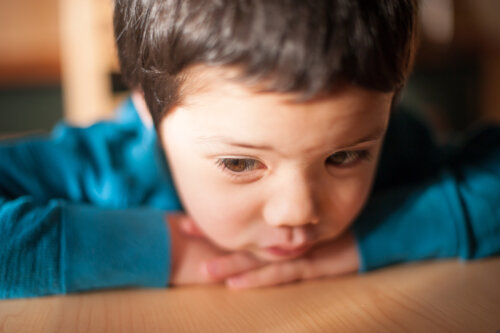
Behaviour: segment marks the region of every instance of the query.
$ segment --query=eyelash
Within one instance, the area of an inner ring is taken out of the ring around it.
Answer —
[[[351,167],[358,164],[358,162],[365,161],[367,161],[371,159],[371,155],[369,150],[360,150],[356,151],[342,151],[335,153],[331,155],[327,158],[326,163],[328,164],[330,159],[336,155],[340,154],[344,154],[346,155],[345,160],[349,161],[347,163],[343,162],[342,164],[337,164],[333,163],[332,165],[335,167],[340,168],[344,168]]]
[[[216,160],[216,165],[220,168],[227,174],[234,177],[244,177],[247,173],[256,169],[256,164],[257,166],[262,163],[254,159],[246,158],[221,158]],[[358,162],[370,160],[371,155],[369,150],[360,150],[356,151],[344,151],[338,152],[333,154],[328,157],[325,163],[329,165],[329,160],[336,155],[341,154],[346,154],[345,160],[349,160],[347,163],[337,164],[333,163],[332,166],[339,168],[346,168],[354,166],[358,164]],[[231,170],[227,165],[231,162],[235,163],[245,162],[242,170],[238,171]]]

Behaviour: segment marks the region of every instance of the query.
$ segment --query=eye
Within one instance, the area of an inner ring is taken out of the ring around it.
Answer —
[[[228,170],[234,173],[242,173],[247,171],[251,171],[258,168],[263,164],[253,159],[235,158],[222,158],[217,160],[217,165],[224,170]]]
[[[340,167],[344,167],[351,166],[362,160],[369,160],[370,155],[368,150],[361,150],[359,151],[341,151],[333,154],[328,157],[326,163],[333,166]]]

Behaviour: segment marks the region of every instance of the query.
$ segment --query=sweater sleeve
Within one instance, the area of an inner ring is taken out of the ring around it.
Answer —
[[[57,126],[50,138],[28,138],[0,143],[0,298],[29,297],[105,288],[136,286],[163,287],[168,284],[170,264],[169,232],[165,222],[165,211],[181,209],[170,179],[164,176],[164,166],[156,147],[154,137],[136,122],[127,121],[103,123],[87,128],[76,128],[64,125]]]
[[[170,252],[163,211],[145,208],[114,210],[81,204],[72,204],[59,199],[51,200],[45,204],[36,203],[29,195],[5,202],[0,205],[0,243],[2,247],[0,251],[0,298],[27,297],[66,293],[94,289],[131,286],[164,287],[168,281]]]
[[[488,127],[477,133],[463,146],[456,152],[438,162],[437,157],[441,152],[441,157],[445,156],[444,152],[434,148],[422,146],[422,142],[431,142],[426,139],[414,141],[421,150],[431,152],[419,157],[428,157],[430,168],[424,171],[401,168],[413,181],[393,183],[374,193],[364,210],[352,226],[357,241],[361,262],[360,271],[366,271],[396,263],[435,258],[458,257],[464,259],[480,258],[500,253],[500,127]],[[391,183],[390,179],[378,183]],[[421,173],[420,177],[414,177],[415,173]],[[407,149],[416,148],[409,145]]]

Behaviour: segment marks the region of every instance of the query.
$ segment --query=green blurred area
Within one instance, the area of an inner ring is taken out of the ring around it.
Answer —
[[[406,107],[420,114],[445,142],[456,133],[465,129],[474,121],[478,113],[479,73],[479,67],[475,58],[463,58],[435,67],[416,67],[404,90],[402,104]],[[59,121],[63,118],[62,88],[59,84],[22,87],[0,88],[0,137],[13,136],[33,132],[47,132]]]
[[[14,87],[4,88],[0,88],[0,136],[4,137],[32,132],[48,132],[58,121],[62,119],[63,113],[62,90],[60,85],[44,85],[42,86]]]

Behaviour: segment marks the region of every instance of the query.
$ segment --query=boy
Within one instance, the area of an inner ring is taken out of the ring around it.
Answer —
[[[3,144],[0,153],[0,220],[2,248],[0,255],[1,297],[20,297],[124,286],[157,286],[223,282],[234,288],[257,287],[371,269],[398,262],[436,257],[477,258],[500,251],[500,139],[497,127],[477,135],[452,162],[439,155],[423,128],[406,115],[391,111],[408,74],[414,49],[416,1],[389,0],[383,1],[197,0],[117,0],[115,6],[115,30],[123,76],[134,92],[117,120],[84,129],[58,126],[50,139],[33,139]],[[372,199],[365,205],[377,172]],[[377,168],[385,133],[384,154]]]

